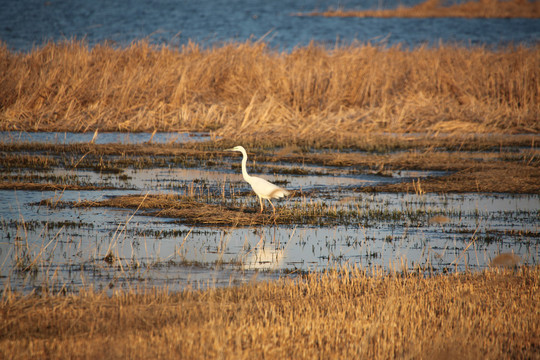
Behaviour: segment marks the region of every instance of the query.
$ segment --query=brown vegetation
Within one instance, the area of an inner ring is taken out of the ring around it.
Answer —
[[[309,275],[301,279],[259,283],[237,287],[170,294],[163,290],[149,291],[145,293],[119,292],[111,296],[91,291],[82,292],[78,295],[34,296],[21,297],[5,292],[0,305],[0,353],[2,357],[24,359],[32,358],[81,359],[103,357],[104,353],[109,358],[233,358],[237,359],[362,358],[472,359],[537,358],[540,350],[540,268],[523,267],[516,270],[502,270],[441,276],[425,278],[412,275],[372,277],[357,269]]]
[[[274,162],[345,167],[352,173],[375,173],[385,175],[397,170],[416,170],[449,171],[450,175],[422,180],[421,186],[424,192],[483,192],[540,194],[540,153],[535,146],[538,136],[530,136],[483,138],[475,137],[447,137],[430,139],[419,137],[367,137],[357,143],[341,144],[345,146],[352,144],[370,152],[313,151],[297,146],[286,146],[272,151],[256,149],[257,144],[252,141],[254,151],[250,153],[250,160],[267,163],[259,166],[267,172],[280,172],[280,168],[275,167]],[[167,166],[190,167],[207,167],[228,168],[232,166],[225,157],[231,155],[220,150],[233,146],[232,141],[217,141],[212,143],[190,144],[183,146],[164,144],[103,144],[73,144],[69,145],[47,144],[0,144],[0,168],[5,169],[51,169],[57,167],[72,169],[89,168],[97,172],[121,172],[127,168],[151,168]],[[79,184],[67,181],[63,178],[43,178],[48,182],[39,181],[31,176],[5,176],[0,177],[0,189],[52,190],[90,190],[107,188],[100,184]],[[408,182],[397,184],[362,188],[358,191],[414,192],[415,184]],[[249,224],[254,219],[246,218],[239,222]],[[29,155],[28,152],[38,152],[42,155]],[[389,152],[394,148],[402,151]],[[201,207],[197,211],[205,211]]]
[[[314,45],[279,54],[258,43],[232,44],[206,50],[192,44],[179,50],[158,49],[141,42],[120,50],[104,44],[91,49],[81,42],[48,45],[24,55],[0,49],[0,129],[32,131],[93,131],[210,130],[228,140],[198,145],[104,145],[0,144],[1,168],[78,167],[110,155],[124,162],[128,156],[211,159],[230,142],[288,145],[271,155],[258,153],[255,159],[353,167],[355,171],[395,169],[435,169],[458,172],[445,178],[370,190],[397,191],[454,191],[539,192],[539,158],[536,150],[540,91],[540,47],[493,50],[447,46],[410,50],[359,45],[328,50]],[[360,269],[345,269],[335,272],[231,288],[169,294],[164,290],[143,293],[119,292],[111,296],[91,291],[65,295],[19,296],[4,288],[0,302],[0,358],[123,358],[458,358],[535,358],[540,351],[539,267],[520,269],[425,278],[412,275],[367,276]],[[126,207],[160,216],[182,218],[185,223],[203,223],[249,225],[283,221],[289,210],[285,208],[275,217],[249,209],[197,202],[188,197],[151,195],[120,197],[95,203],[85,201],[69,205]],[[400,153],[306,153],[301,147],[316,142],[318,146],[355,147],[372,151],[406,149]],[[408,137],[377,137],[379,133],[453,133],[460,136]],[[487,141],[467,133],[532,134],[524,140],[504,137]],[[30,186],[39,189],[75,189],[77,185],[23,184],[13,180],[2,187]],[[502,147],[517,145],[531,149],[507,154]],[[477,150],[501,143],[500,152],[482,153]],[[438,151],[437,146],[460,151],[474,146],[476,153]],[[63,206],[59,201],[44,205]]]
[[[540,168],[536,167],[503,166],[497,167],[488,165],[483,169],[479,167],[475,169],[468,169],[457,172],[451,175],[435,178],[431,178],[415,183],[408,182],[388,185],[383,185],[363,188],[362,191],[397,192],[410,192],[414,193],[419,191],[429,193],[474,193],[478,192],[483,193],[517,193],[540,194]]]
[[[191,44],[180,49],[155,48],[145,43],[136,43],[122,50],[105,44],[90,48],[82,42],[73,41],[59,44],[50,44],[27,53],[13,53],[5,47],[0,48],[0,130],[49,131],[153,131],[208,130],[229,139],[262,140],[276,142],[321,140],[334,145],[359,142],[368,134],[384,132],[397,133],[419,132],[438,133],[539,133],[540,65],[540,47],[514,47],[495,50],[442,45],[436,48],[419,47],[413,50],[359,44],[331,49],[312,45],[284,53],[275,52],[262,43],[238,43],[207,49]]]
[[[540,18],[540,1],[536,0],[476,0],[460,3],[447,5],[448,1],[436,0],[427,0],[410,8],[401,6],[395,9],[384,9],[359,11],[338,9],[340,10],[330,10],[322,12],[313,12],[306,14],[296,14],[302,16],[348,17],[382,17],[386,18],[391,17],[420,18],[451,17],[476,18]]]
[[[222,206],[198,201],[194,197],[158,194],[146,195],[131,195],[119,196],[109,199],[98,201],[81,201],[67,205],[78,207],[104,207],[127,208],[138,209],[145,214],[150,216],[172,218],[181,220],[183,224],[211,225],[224,225],[245,226],[271,224],[276,221],[270,215],[257,213],[255,208],[247,210],[233,207]]]

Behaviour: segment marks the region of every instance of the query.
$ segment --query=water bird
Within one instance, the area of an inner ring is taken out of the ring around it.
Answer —
[[[250,184],[253,190],[259,198],[261,208],[260,213],[262,213],[264,207],[263,202],[263,198],[269,201],[273,209],[273,213],[275,214],[275,208],[271,200],[273,198],[279,198],[290,195],[290,192],[264,179],[259,177],[251,176],[247,173],[246,166],[248,156],[244,147],[240,146],[236,146],[230,149],[226,149],[225,151],[236,151],[241,152],[243,156],[242,163],[242,172],[243,178],[246,182]]]

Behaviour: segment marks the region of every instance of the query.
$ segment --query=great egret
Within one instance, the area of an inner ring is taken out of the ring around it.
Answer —
[[[230,149],[226,149],[225,151],[236,151],[241,152],[243,156],[242,163],[242,173],[244,180],[250,184],[253,190],[259,198],[262,213],[264,207],[263,202],[263,198],[269,201],[273,209],[273,213],[275,214],[275,208],[273,204],[270,199],[275,198],[280,198],[289,195],[289,191],[277,186],[262,178],[258,177],[250,176],[247,172],[246,168],[247,158],[247,154],[245,149],[241,146],[236,146]]]

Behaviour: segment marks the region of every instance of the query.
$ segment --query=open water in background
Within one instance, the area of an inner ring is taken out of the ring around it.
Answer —
[[[347,1],[325,0],[312,1],[304,0],[279,0],[265,1],[243,0],[137,0],[121,1],[99,0],[0,0],[0,39],[10,50],[28,51],[49,41],[58,41],[75,38],[84,39],[91,45],[108,41],[120,46],[125,46],[136,40],[147,39],[154,44],[180,46],[191,40],[204,46],[209,46],[231,41],[244,41],[248,39],[259,39],[264,36],[264,41],[274,48],[287,51],[313,41],[331,46],[350,43],[354,41],[380,43],[391,45],[398,44],[408,47],[414,47],[426,44],[436,46],[439,42],[494,46],[513,44],[535,45],[540,41],[540,19],[471,19],[445,18],[407,19],[298,17],[291,14],[341,7],[352,10],[359,9],[393,8],[398,4],[413,5],[423,0],[365,0]]]

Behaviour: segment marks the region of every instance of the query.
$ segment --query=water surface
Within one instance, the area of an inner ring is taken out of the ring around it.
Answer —
[[[537,44],[540,37],[540,19],[461,19],[457,18],[409,19],[296,17],[290,14],[341,7],[352,9],[390,8],[399,5],[412,5],[422,2],[418,0],[373,2],[365,0],[351,1],[306,1],[278,0],[269,2],[245,0],[226,1],[222,0],[169,0],[149,1],[145,0],[115,1],[100,0],[92,1],[74,0],[70,1],[16,0],[3,1],[0,17],[0,38],[10,49],[28,51],[49,41],[59,41],[73,38],[84,39],[92,46],[106,41],[122,46],[141,39],[147,39],[154,44],[180,46],[191,40],[206,46],[226,42],[264,39],[271,47],[286,51],[313,41],[331,46],[354,41],[399,44],[408,47],[426,44],[435,45],[439,42],[457,42],[467,45]]]
[[[275,201],[276,206],[295,209],[322,207],[335,214],[343,214],[343,220],[326,221],[323,215],[316,221],[305,224],[254,226],[218,226],[188,225],[180,219],[149,216],[136,209],[59,206],[46,206],[42,200],[55,204],[68,204],[79,201],[98,201],[124,195],[166,194],[193,195],[203,201],[236,207],[241,211],[258,208],[258,200],[238,172],[239,158],[229,157],[199,166],[160,166],[138,169],[128,167],[117,174],[88,169],[52,167],[45,169],[3,169],[4,177],[29,177],[38,182],[48,182],[55,178],[68,183],[90,184],[114,188],[88,191],[72,190],[56,191],[0,190],[0,286],[26,291],[44,288],[75,290],[90,286],[101,288],[138,288],[150,286],[164,286],[175,289],[221,286],[293,275],[305,271],[320,271],[342,265],[394,271],[420,270],[427,274],[448,271],[480,270],[489,267],[491,260],[501,253],[515,253],[523,264],[539,264],[540,197],[536,195],[488,194],[375,194],[359,192],[362,187],[446,175],[442,172],[402,170],[384,176],[357,171],[352,175],[347,168],[289,163],[249,163],[251,174],[265,177],[303,195]],[[46,139],[69,143],[81,141],[81,134],[67,134],[61,138],[48,134],[33,134],[38,142]],[[6,142],[16,141],[18,134],[3,135]],[[28,142],[30,138],[19,136],[20,141]],[[147,139],[150,134],[140,134],[140,139]],[[293,168],[302,170],[298,176],[294,174]],[[120,134],[108,134],[113,140]]]

